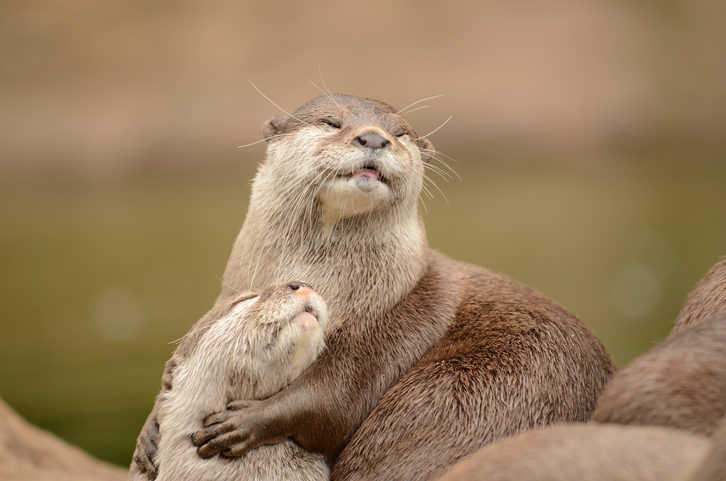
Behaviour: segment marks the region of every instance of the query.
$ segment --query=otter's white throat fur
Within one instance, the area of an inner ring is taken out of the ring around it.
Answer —
[[[412,289],[425,270],[427,242],[418,207],[418,198],[424,178],[424,164],[432,148],[427,139],[419,139],[403,118],[391,111],[383,111],[373,116],[360,116],[361,109],[350,108],[349,103],[337,102],[334,95],[319,113],[312,109],[293,113],[292,117],[275,117],[264,126],[264,134],[268,141],[267,157],[254,180],[249,210],[227,266],[221,300],[234,294],[235,290],[278,283],[292,278],[311,283],[328,302],[332,323],[341,322],[348,314],[367,315],[386,311]]]
[[[224,410],[229,401],[243,399],[263,399],[284,388],[310,365],[324,347],[323,329],[328,319],[326,306],[314,292],[308,289],[311,294],[303,296],[293,294],[287,298],[255,296],[234,304],[225,316],[201,327],[204,332],[189,356],[178,361],[173,374],[172,389],[160,395],[158,417],[160,432],[157,481],[221,481],[239,479],[257,480],[310,479],[325,480],[328,476],[328,468],[322,456],[306,452],[290,440],[274,445],[260,447],[243,457],[230,460],[220,457],[201,459],[190,439],[191,434],[200,429],[205,416]]]

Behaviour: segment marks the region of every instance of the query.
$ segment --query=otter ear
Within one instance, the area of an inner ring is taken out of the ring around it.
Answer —
[[[433,145],[428,139],[424,138],[419,138],[417,142],[421,154],[422,162],[428,162],[431,158],[435,152],[435,149]]]
[[[263,124],[262,130],[264,138],[268,143],[275,138],[285,132],[288,118],[284,116],[276,116],[271,119],[267,121]]]

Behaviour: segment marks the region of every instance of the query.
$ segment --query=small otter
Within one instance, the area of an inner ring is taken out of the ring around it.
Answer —
[[[611,357],[590,330],[575,316],[534,290],[484,268],[457,262],[428,248],[418,200],[429,163],[436,160],[432,143],[420,136],[394,108],[381,101],[336,94],[317,97],[289,115],[272,118],[262,127],[269,148],[253,184],[249,211],[229,259],[218,303],[240,290],[293,278],[313,284],[328,304],[331,323],[326,331],[327,349],[313,365],[287,388],[269,398],[211,416],[193,437],[201,456],[239,455],[257,446],[291,438],[310,451],[324,454],[332,465],[332,479],[432,479],[451,464],[485,444],[526,429],[561,422],[588,421],[601,390],[615,370]],[[140,464],[153,466],[154,420],[152,415],[144,431]]]
[[[657,347],[640,357],[614,376],[603,392],[593,417],[595,421],[606,423],[654,425],[676,427],[705,435],[711,435],[722,417],[726,414],[726,309],[726,258],[713,267],[689,295],[668,338]]]
[[[155,404],[154,411],[159,426],[160,438],[156,455],[157,481],[289,480],[325,480],[329,478],[329,469],[322,455],[307,452],[291,441],[257,448],[241,459],[200,459],[190,438],[191,434],[201,428],[205,417],[224,408],[232,400],[264,399],[285,387],[311,364],[324,347],[323,331],[328,320],[326,303],[305,283],[294,282],[232,296],[205,315],[185,337],[166,367],[162,391]],[[132,463],[129,479],[148,481],[150,476]]]

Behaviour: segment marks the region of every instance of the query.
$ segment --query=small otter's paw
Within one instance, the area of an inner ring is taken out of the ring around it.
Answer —
[[[154,460],[158,450],[158,444],[160,439],[159,424],[154,420],[148,420],[144,426],[137,440],[136,448],[133,456],[133,460],[137,468],[146,473],[151,480],[156,479],[158,473],[156,464]]]

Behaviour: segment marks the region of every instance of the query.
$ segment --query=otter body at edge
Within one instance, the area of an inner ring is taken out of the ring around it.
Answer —
[[[726,257],[714,265],[688,296],[667,339],[650,351],[637,359],[617,374],[603,392],[592,418],[597,422],[608,423],[668,426],[688,430],[694,433],[708,436],[712,435],[721,419],[726,415]]]

